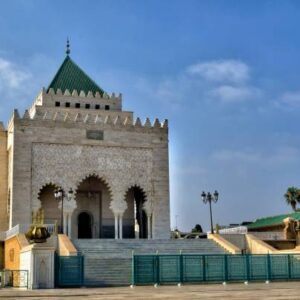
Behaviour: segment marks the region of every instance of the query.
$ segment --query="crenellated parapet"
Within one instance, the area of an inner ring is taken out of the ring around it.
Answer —
[[[78,91],[75,89],[71,91],[67,89],[66,89],[63,93],[61,89],[54,90],[53,88],[50,88],[49,91],[44,90],[46,94],[52,95],[55,96],[64,96],[77,97],[93,99],[122,99],[122,95],[120,92],[118,96],[114,93],[113,92],[110,96],[108,93],[104,92],[102,96],[99,92],[95,92],[95,94],[91,91],[90,90],[87,94],[84,90]]]
[[[39,107],[50,108],[54,108],[64,110],[73,110],[80,111],[84,110],[111,111],[122,111],[122,94],[116,95],[114,92],[110,95],[106,93],[101,94],[98,92],[94,93],[90,91],[86,93],[84,90],[78,91],[75,89],[71,91],[67,89],[62,92],[61,88],[55,90],[51,88],[47,91],[44,87],[39,95],[35,99],[29,111],[30,116],[34,116]]]
[[[115,112],[111,112],[111,114],[107,114],[107,111],[105,114],[97,113],[86,112],[84,113],[80,112],[60,111],[47,110],[36,114],[32,116],[30,116],[29,110],[25,110],[23,117],[20,117],[18,110],[14,110],[14,113],[12,117],[11,121],[15,120],[34,121],[49,121],[67,123],[81,124],[92,125],[103,125],[107,127],[118,128],[127,128],[142,129],[146,130],[148,129],[153,130],[157,129],[162,130],[168,130],[168,121],[167,119],[162,122],[157,118],[152,121],[147,117],[143,123],[139,117],[134,120],[133,119],[131,114],[125,115],[124,116],[124,112],[118,114]],[[0,128],[1,131],[1,125]]]

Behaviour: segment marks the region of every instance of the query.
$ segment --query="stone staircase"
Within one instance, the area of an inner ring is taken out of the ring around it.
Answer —
[[[84,284],[87,286],[122,286],[131,284],[132,254],[158,254],[179,254],[181,250],[181,254],[224,254],[225,250],[218,246],[214,241],[206,239],[176,240],[142,240],[126,239],[122,240],[102,239],[78,239],[72,241],[80,254],[84,255],[84,276],[85,280]]]

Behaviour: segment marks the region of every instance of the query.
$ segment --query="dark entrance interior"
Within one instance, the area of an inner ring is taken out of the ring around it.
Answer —
[[[78,238],[81,239],[87,239],[92,238],[92,227],[91,216],[87,212],[83,212],[79,214],[78,219]]]

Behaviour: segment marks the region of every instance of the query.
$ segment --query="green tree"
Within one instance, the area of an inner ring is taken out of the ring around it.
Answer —
[[[194,228],[192,230],[193,234],[194,232],[198,232],[202,233],[203,232],[202,228],[200,224],[196,224]]]
[[[300,189],[299,189],[295,187],[289,187],[284,195],[285,199],[286,199],[286,203],[291,206],[294,211],[296,211],[297,202],[298,204],[300,201]]]

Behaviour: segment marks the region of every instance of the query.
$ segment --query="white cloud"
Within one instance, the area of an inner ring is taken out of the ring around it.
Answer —
[[[249,69],[248,65],[241,61],[237,60],[215,60],[213,61],[205,62],[192,65],[187,68],[187,72],[192,75],[199,75],[207,80],[217,82],[230,82],[239,83],[247,81],[249,78]]]
[[[265,165],[269,166],[282,165],[290,163],[294,163],[299,161],[300,152],[298,148],[285,146],[287,147],[279,147],[267,152],[254,149],[243,149],[237,150],[227,149],[223,149],[213,152],[211,156],[214,160],[225,162],[235,163],[237,166],[241,163],[254,164],[258,166],[262,166]]]
[[[108,79],[103,86],[116,86],[125,93],[123,94],[129,96],[128,87],[135,87],[135,94],[144,98],[149,97],[153,106],[153,101],[156,101],[157,105],[161,105],[161,110],[168,109],[166,110],[177,111],[183,108],[194,107],[200,103],[203,105],[209,105],[214,104],[212,100],[224,104],[237,104],[256,99],[262,95],[262,90],[250,84],[249,67],[243,62],[236,60],[216,60],[212,61],[206,61],[196,64],[184,69],[176,74],[164,76],[155,80],[147,78],[140,74],[128,73],[123,73],[118,70],[115,70],[107,75],[103,74],[100,78]],[[190,74],[198,75],[201,74],[204,76],[190,76]],[[215,81],[206,81],[210,78]],[[116,78],[121,78],[121,81],[116,80]],[[190,106],[186,105],[189,100]],[[192,99],[199,99],[197,102]],[[119,73],[116,77],[116,72]]]
[[[200,78],[196,76],[189,77],[191,82],[195,82],[195,78],[197,78],[198,86],[202,90],[204,94],[210,98],[225,104],[236,103],[257,99],[263,92],[258,88],[249,84],[250,77],[249,70],[249,66],[244,62],[237,60],[213,60],[192,65],[187,68],[187,73],[191,75],[198,75]]]
[[[285,105],[292,107],[300,107],[300,91],[296,91],[298,92],[288,92],[284,93],[281,97],[281,102],[284,106]]]
[[[208,95],[219,100],[223,103],[233,103],[246,101],[255,99],[261,95],[261,91],[257,88],[249,86],[237,86],[224,85],[217,87],[209,92]]]
[[[0,89],[13,88],[18,88],[27,80],[31,77],[30,73],[22,70],[21,69],[20,67],[7,60],[0,58]]]

